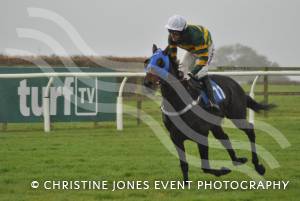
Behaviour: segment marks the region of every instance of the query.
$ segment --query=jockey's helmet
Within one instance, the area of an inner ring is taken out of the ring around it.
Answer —
[[[180,32],[184,31],[187,26],[187,22],[185,18],[179,15],[172,15],[174,16],[170,17],[166,25],[165,24],[165,28],[166,28],[170,31],[176,31]]]

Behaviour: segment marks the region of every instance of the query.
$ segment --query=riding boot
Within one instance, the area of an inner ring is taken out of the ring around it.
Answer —
[[[220,111],[220,107],[219,106],[216,102],[214,97],[213,90],[210,80],[208,76],[206,76],[202,78],[202,80],[205,86],[206,91],[209,101],[210,107],[218,111]]]

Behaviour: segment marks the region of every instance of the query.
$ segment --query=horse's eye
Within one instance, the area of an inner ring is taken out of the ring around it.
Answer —
[[[163,68],[165,64],[162,58],[159,58],[156,63],[157,65],[158,66],[162,68]]]

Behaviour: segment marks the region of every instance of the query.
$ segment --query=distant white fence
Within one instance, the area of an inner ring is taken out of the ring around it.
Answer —
[[[0,74],[0,78],[6,79],[13,78],[40,78],[44,77],[49,79],[45,92],[43,95],[43,106],[44,128],[45,133],[50,131],[50,130],[49,93],[49,88],[51,85],[54,77],[122,77],[124,78],[120,86],[119,90],[119,94],[117,99],[116,110],[116,120],[117,130],[123,130],[123,102],[122,97],[124,85],[125,85],[128,77],[145,77],[145,72],[138,73],[122,72],[102,72],[98,73],[92,72],[74,72],[58,73],[54,72],[52,73],[43,73],[9,74]],[[264,76],[268,75],[277,76],[300,76],[300,71],[288,70],[290,71],[243,71],[221,72],[209,72],[209,74],[217,75],[238,76],[256,76],[251,87],[250,96],[254,98],[254,91],[256,82],[259,76]],[[254,112],[250,109],[249,117],[249,121],[254,124]]]

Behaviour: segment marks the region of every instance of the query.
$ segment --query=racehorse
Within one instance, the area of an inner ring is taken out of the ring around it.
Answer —
[[[269,110],[276,106],[272,104],[265,104],[259,103],[246,94],[240,85],[232,79],[226,76],[216,75],[210,76],[210,79],[216,84],[217,88],[216,92],[223,94],[223,98],[219,104],[221,111],[213,111],[205,104],[205,94],[200,92],[194,86],[192,81],[182,78],[177,61],[172,60],[170,56],[168,47],[164,50],[158,49],[156,45],[152,47],[153,55],[145,61],[145,67],[146,75],[144,79],[144,86],[151,89],[156,89],[159,85],[163,99],[161,108],[163,121],[165,126],[169,132],[171,140],[175,146],[179,157],[181,170],[183,175],[183,180],[188,182],[188,163],[186,159],[184,141],[191,140],[197,143],[201,161],[201,168],[204,173],[208,173],[217,176],[225,175],[231,172],[230,168],[222,167],[219,169],[215,169],[210,166],[208,155],[208,135],[210,130],[214,137],[219,140],[227,151],[232,161],[233,165],[240,165],[247,162],[247,157],[237,157],[228,136],[224,131],[222,127],[222,121],[225,117],[231,120],[235,126],[243,131],[247,136],[250,142],[252,157],[252,162],[257,172],[263,176],[265,172],[265,168],[259,161],[256,150],[255,138],[256,138],[253,124],[249,123],[246,118],[246,109],[250,108],[256,112],[263,110]]]

